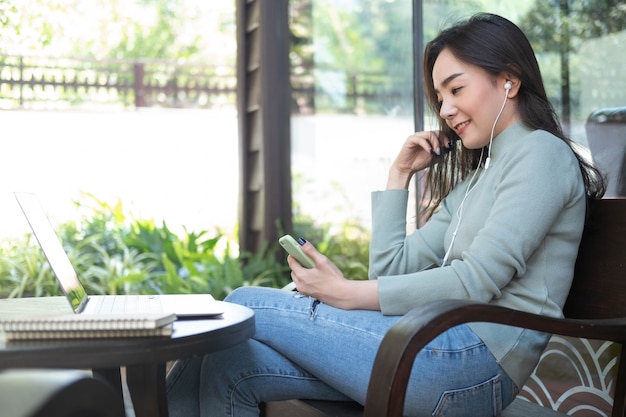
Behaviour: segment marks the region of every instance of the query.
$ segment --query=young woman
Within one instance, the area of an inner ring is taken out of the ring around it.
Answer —
[[[236,290],[226,300],[246,305],[255,310],[257,331],[253,339],[232,349],[177,363],[167,379],[171,416],[257,416],[259,402],[299,398],[364,401],[372,365],[381,339],[392,325],[410,309],[427,301],[451,298],[477,300],[550,316],[559,316],[568,292],[584,223],[587,199],[601,196],[604,186],[600,174],[574,151],[572,144],[564,135],[546,95],[534,53],[526,37],[513,23],[497,15],[481,14],[442,32],[425,49],[425,81],[428,100],[439,117],[440,130],[409,135],[389,171],[386,190],[372,193],[372,229],[369,281],[348,280],[331,261],[303,239],[302,249],[315,261],[315,267],[307,270],[289,256],[288,260],[298,292],[249,287]],[[416,357],[404,410],[410,416],[495,416],[512,401],[535,366],[549,335],[493,324],[475,323],[452,328],[437,338]],[[409,182],[414,173],[428,168],[428,194],[431,199],[431,217],[425,225],[407,237],[405,224]]]

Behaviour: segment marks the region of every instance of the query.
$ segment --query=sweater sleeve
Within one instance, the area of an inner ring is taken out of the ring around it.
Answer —
[[[406,210],[408,199],[408,190],[390,190],[372,192],[372,239],[370,245],[370,260],[369,279],[376,279],[380,276],[402,274],[406,271],[420,271],[437,266],[440,261],[443,248],[443,236],[450,221],[450,216],[447,210],[442,209],[424,226],[407,238],[406,233]]]
[[[532,133],[522,139],[512,151],[496,159],[464,204],[461,224],[453,248],[450,265],[438,268],[458,219],[454,216],[465,193],[463,183],[446,198],[437,214],[422,228],[409,236],[403,235],[399,225],[391,217],[396,215],[400,202],[396,192],[386,191],[374,196],[372,239],[370,254],[370,278],[378,279],[380,305],[383,313],[389,315],[401,315],[417,305],[437,299],[467,299],[491,302],[517,290],[517,296],[506,298],[512,307],[530,310],[543,306],[548,295],[547,285],[537,285],[537,280],[550,278],[533,276],[532,288],[524,286],[524,281],[510,286],[512,280],[522,279],[528,271],[530,262],[533,269],[532,274],[538,275],[535,264],[542,265],[544,276],[550,268],[546,254],[554,257],[554,268],[574,261],[579,242],[584,215],[584,192],[577,161],[567,146],[557,139],[547,140],[544,132],[538,136]],[[539,255],[544,259],[533,259]],[[562,283],[569,288],[569,282]]]

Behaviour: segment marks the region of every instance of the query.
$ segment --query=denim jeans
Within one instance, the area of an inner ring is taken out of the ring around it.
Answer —
[[[263,402],[299,398],[337,400],[351,399],[364,403],[371,370],[379,344],[387,331],[401,317],[397,316],[383,316],[380,312],[355,310],[349,311],[333,308],[296,292],[258,287],[243,287],[233,292],[225,301],[246,305],[255,311],[256,333],[252,339],[232,348],[196,358],[177,361],[168,375],[167,384],[170,417],[220,417],[224,416],[243,417],[259,415],[258,403]],[[406,396],[405,416],[497,416],[517,395],[517,387],[501,368],[487,348],[468,326],[462,325],[449,330],[432,341],[416,358]]]

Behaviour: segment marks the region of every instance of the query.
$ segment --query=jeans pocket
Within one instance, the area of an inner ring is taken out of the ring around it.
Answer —
[[[482,383],[472,386],[455,390],[445,391],[440,398],[432,414],[434,417],[456,417],[499,416],[502,410],[501,379],[500,374]]]

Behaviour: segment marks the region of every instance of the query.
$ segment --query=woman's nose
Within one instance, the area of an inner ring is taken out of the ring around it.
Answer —
[[[444,101],[442,101],[440,111],[439,113],[441,118],[445,119],[449,119],[453,117],[455,115],[456,111],[456,107],[451,104],[451,103]]]

